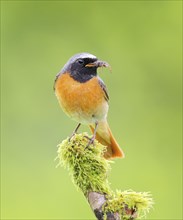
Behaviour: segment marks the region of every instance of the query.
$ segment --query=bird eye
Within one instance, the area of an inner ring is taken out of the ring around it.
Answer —
[[[81,59],[79,59],[78,62],[80,64],[84,64],[84,61]]]

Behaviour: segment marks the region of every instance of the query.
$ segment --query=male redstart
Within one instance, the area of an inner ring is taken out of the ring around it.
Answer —
[[[76,133],[81,124],[85,124],[89,125],[93,133],[93,135],[88,144],[92,144],[95,138],[103,145],[107,146],[107,150],[103,156],[108,159],[119,157],[124,157],[124,154],[113,136],[111,131],[107,122],[107,115],[109,106],[108,104],[109,98],[106,86],[99,76],[97,74],[97,67],[109,67],[108,63],[104,61],[98,60],[96,56],[88,53],[81,53],[77,54],[70,58],[56,77],[54,87],[55,93],[61,106],[63,110],[69,117],[73,119],[79,123],[75,130],[70,138]]]

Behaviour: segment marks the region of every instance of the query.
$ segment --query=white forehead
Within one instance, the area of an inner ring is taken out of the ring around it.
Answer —
[[[86,52],[77,54],[70,58],[70,61],[75,61],[73,60],[88,58],[92,59],[96,59],[96,56],[89,53],[84,53]]]

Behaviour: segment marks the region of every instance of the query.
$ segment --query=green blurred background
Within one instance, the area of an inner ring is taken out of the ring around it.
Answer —
[[[181,212],[182,205],[181,178],[182,174],[181,165],[181,67],[182,58],[181,49],[181,15],[181,1],[48,1],[1,1],[2,18],[1,23],[2,42],[1,73],[2,108],[1,177],[1,219],[95,219],[83,195],[76,190],[69,177],[67,171],[62,168],[55,168],[58,163],[53,161],[57,154],[57,144],[70,135],[76,124],[65,115],[60,108],[53,92],[53,84],[55,76],[71,56],[79,52],[89,52],[110,63],[112,67],[112,74],[107,70],[99,71],[108,88],[110,96],[110,108],[108,118],[112,131],[126,154],[126,158],[122,160],[116,160],[109,177],[112,189],[132,189],[136,191],[150,191],[155,201],[154,209],[149,213],[147,219],[182,219]],[[85,126],[80,131],[88,130]]]

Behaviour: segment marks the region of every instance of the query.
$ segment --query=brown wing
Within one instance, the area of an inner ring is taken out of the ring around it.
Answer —
[[[107,88],[101,78],[98,77],[98,80],[99,84],[104,92],[104,96],[106,101],[109,101],[109,96],[107,90]]]

